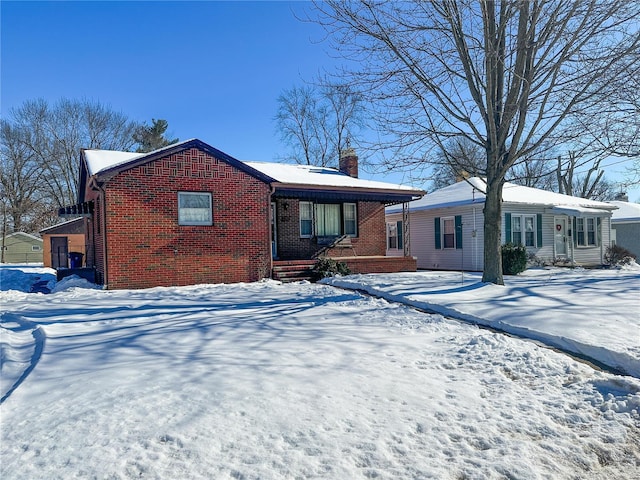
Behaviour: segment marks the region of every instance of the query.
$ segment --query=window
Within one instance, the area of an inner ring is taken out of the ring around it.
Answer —
[[[300,230],[300,237],[305,238],[310,238],[313,234],[313,229],[312,202],[299,202]]]
[[[512,243],[517,245],[522,244],[522,217],[513,215],[512,218]]]
[[[455,233],[454,218],[446,218],[442,220],[443,224],[443,244],[445,249],[450,248],[455,248]]]
[[[535,224],[533,216],[524,216],[525,236],[525,246],[530,247],[535,247],[535,231],[534,224]]]
[[[403,249],[403,222],[398,220],[397,222],[389,223],[387,225],[387,245],[388,249]]]
[[[357,236],[357,204],[353,203],[337,204],[327,204],[299,201],[300,238],[309,238],[315,235],[319,237],[337,237],[346,234],[346,235]]]
[[[197,192],[178,192],[178,221],[179,225],[213,225],[212,212],[212,198],[211,193]]]
[[[334,236],[336,237],[341,235],[340,204],[315,204],[316,224],[316,236]]]
[[[575,218],[576,242],[577,246],[598,246],[597,235],[597,226],[600,226],[595,217],[588,217],[584,218]]]
[[[343,205],[344,217],[344,234],[349,235],[355,237],[357,236],[357,207],[355,203],[346,203]]]
[[[505,213],[505,241],[518,245],[523,245],[527,247],[542,247],[542,218],[541,214],[533,215],[521,215]]]
[[[41,247],[38,245],[32,245],[32,251],[36,252],[41,250]]]
[[[444,217],[446,218],[435,217],[434,224],[435,248],[438,249],[462,249],[462,215],[458,215],[454,217]]]

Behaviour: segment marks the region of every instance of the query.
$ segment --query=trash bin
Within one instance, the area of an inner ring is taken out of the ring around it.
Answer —
[[[78,268],[82,268],[82,262],[84,254],[83,253],[75,252],[69,252],[70,268],[73,269]]]

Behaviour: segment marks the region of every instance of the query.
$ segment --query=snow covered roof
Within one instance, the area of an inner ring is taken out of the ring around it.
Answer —
[[[87,149],[83,151],[88,176],[98,175],[106,178],[120,171],[159,157],[165,154],[170,154],[185,148],[195,147],[204,149],[214,156],[224,159],[239,168],[271,184],[279,184],[278,187],[296,188],[313,188],[333,190],[356,189],[363,191],[380,191],[403,195],[402,202],[425,194],[420,190],[412,187],[389,183],[351,177],[335,169],[322,167],[262,162],[242,162],[196,139],[191,139],[148,153],[142,153]]]
[[[612,201],[607,202],[619,208],[613,212],[612,219],[612,223],[633,222],[640,222],[640,204],[620,201]]]
[[[125,164],[134,159],[142,156],[145,154],[139,153],[92,149],[83,150],[89,175],[91,176],[100,172],[121,164]]]
[[[530,187],[522,186],[507,182],[503,188],[503,203],[546,206],[558,209],[557,213],[577,214],[589,212],[598,213],[608,212],[616,208],[616,206],[606,203],[557,193]],[[472,177],[468,179],[435,191],[418,200],[410,202],[410,210],[415,211],[454,207],[463,205],[484,204],[485,199],[486,183],[482,178]],[[387,213],[396,213],[402,210],[397,207],[391,207],[387,209]]]
[[[289,185],[309,186],[332,187],[344,187],[383,190],[400,190],[410,192],[421,192],[418,189],[408,186],[351,177],[337,170],[332,168],[303,165],[297,165],[277,163],[259,162],[248,161],[243,163],[259,171],[275,180],[276,182]]]

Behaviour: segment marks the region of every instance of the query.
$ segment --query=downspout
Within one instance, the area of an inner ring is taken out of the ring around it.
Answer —
[[[577,223],[574,216],[568,216],[570,224],[569,227],[572,234],[570,240],[569,244],[571,249],[571,266],[575,268],[575,260],[574,256],[577,239],[577,233],[574,228],[574,225],[577,225]]]
[[[102,229],[102,236],[103,240],[102,245],[102,250],[103,266],[104,270],[103,275],[103,288],[108,290],[108,267],[107,244],[107,222],[106,199],[106,192],[100,185],[98,189],[100,193],[101,210],[102,214],[102,219],[99,219]],[[95,236],[95,229],[94,234]],[[94,244],[95,246],[95,239]]]
[[[473,267],[474,271],[478,271],[477,262],[477,241],[476,212],[476,208],[474,207],[472,208],[473,216],[473,230],[472,234],[473,242]]]
[[[275,192],[275,186],[270,183],[269,186],[270,192],[268,200],[268,208],[269,216],[268,214],[269,241],[267,245],[269,253],[269,278],[273,278],[274,259],[273,258],[273,250],[271,242],[276,242],[277,246],[277,239],[272,239],[271,236],[272,234],[277,232],[277,224],[275,229],[272,229],[272,222],[274,222],[273,225],[275,225],[277,213],[277,202],[273,201],[275,208],[273,209],[274,219],[271,218],[272,214],[272,210],[271,205],[273,196]]]

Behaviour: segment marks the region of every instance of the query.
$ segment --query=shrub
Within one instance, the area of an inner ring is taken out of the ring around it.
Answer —
[[[526,248],[522,245],[515,245],[511,243],[507,243],[501,247],[502,262],[503,274],[510,275],[515,275],[524,271],[527,267],[527,253]]]
[[[351,273],[349,267],[343,262],[339,262],[328,257],[321,257],[313,267],[313,279],[317,281],[323,278],[330,277],[337,275],[347,275]]]
[[[616,245],[611,246],[607,247],[604,258],[606,263],[613,266],[624,265],[628,265],[632,263],[636,260],[636,256],[631,252],[623,247]]]

